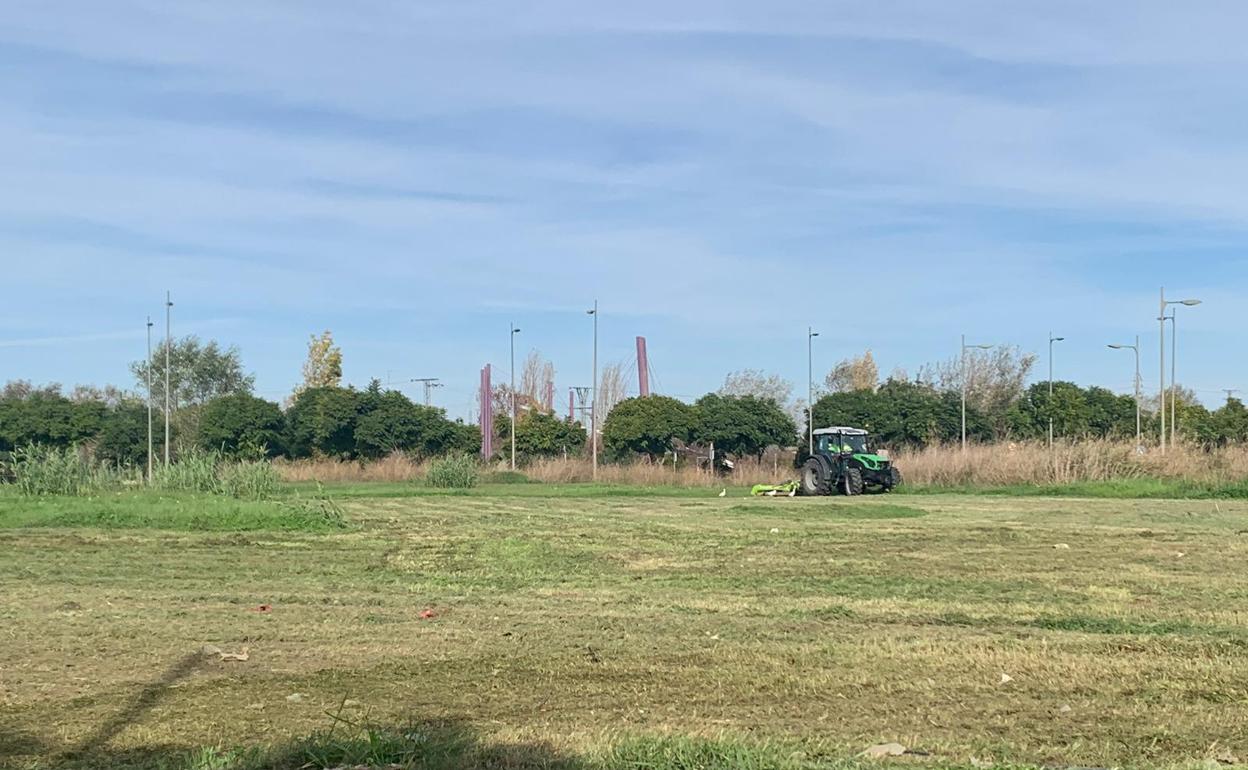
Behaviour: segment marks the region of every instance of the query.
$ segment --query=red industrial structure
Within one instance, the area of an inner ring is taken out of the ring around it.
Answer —
[[[646,397],[650,395],[649,380],[649,369],[646,348],[646,339],[639,335],[636,339],[637,359],[637,367],[639,379],[639,393],[641,397]]]

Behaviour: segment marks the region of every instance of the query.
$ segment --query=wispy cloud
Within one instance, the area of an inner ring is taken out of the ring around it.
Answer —
[[[1221,298],[1248,289],[1248,206],[1239,190],[1248,155],[1240,133],[1248,92],[1248,51],[1236,39],[1248,12],[1236,4],[1196,9],[1158,2],[931,3],[919,0],[836,6],[811,2],[642,2],[611,6],[549,0],[506,14],[479,4],[380,2],[367,14],[334,4],[171,4],[132,0],[95,7],[54,1],[11,8],[0,44],[0,142],[8,149],[0,238],[6,306],[0,313],[6,373],[71,381],[121,379],[134,335],[90,330],[129,328],[171,286],[185,309],[241,321],[220,327],[255,365],[262,387],[283,389],[296,377],[307,333],[329,326],[348,340],[347,374],[360,379],[394,368],[394,359],[434,360],[455,388],[496,352],[499,318],[526,313],[536,346],[584,369],[580,305],[597,295],[616,315],[619,346],[634,333],[650,333],[669,385],[679,393],[714,386],[726,369],[767,362],[796,379],[805,376],[793,330],[817,322],[829,360],[871,345],[886,369],[942,356],[961,330],[983,329],[1004,340],[1038,339],[1050,324],[1079,328],[1090,342],[1065,351],[1086,381],[1120,374],[1099,341],[1146,325],[1159,282]],[[1185,326],[1192,378],[1248,380],[1248,367],[1215,354],[1247,318],[1209,302]],[[77,343],[93,348],[85,356],[46,356],[36,349]]]

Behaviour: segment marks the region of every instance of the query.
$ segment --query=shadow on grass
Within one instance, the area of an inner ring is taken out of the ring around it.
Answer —
[[[0,732],[0,768],[30,770],[324,770],[328,768],[348,770],[464,770],[480,768],[486,770],[688,770],[742,770],[748,768],[771,768],[775,770],[804,770],[816,765],[797,759],[792,746],[727,739],[706,739],[671,736],[627,736],[601,754],[590,756],[570,755],[545,742],[504,742],[483,738],[467,719],[450,718],[414,720],[401,726],[345,716],[345,701],[336,711],[326,712],[326,729],[299,739],[278,743],[263,743],[263,734],[250,735],[257,745],[238,747],[156,744],[116,747],[111,744],[130,726],[138,724],[171,692],[171,688],[212,659],[197,652],[185,656],[131,696],[120,710],[73,747],[56,754],[38,737],[17,731]]]
[[[324,732],[274,746],[234,748],[159,745],[112,749],[102,746],[45,762],[32,762],[29,767],[44,770],[282,770],[304,770],[332,768],[455,770],[474,768],[521,770],[544,768],[548,770],[587,770],[587,766],[578,758],[565,755],[543,743],[503,743],[482,741],[463,720],[416,721],[403,727],[348,723],[340,720]]]
[[[44,770],[282,770],[349,767],[446,769],[459,768],[547,768],[551,770],[578,770],[585,766],[580,759],[563,755],[544,743],[503,743],[482,741],[464,719],[413,721],[401,727],[344,717],[341,708],[335,713],[327,713],[327,730],[284,744],[238,748],[200,747],[167,744],[113,748],[109,744],[128,727],[139,723],[171,692],[170,688],[208,663],[211,658],[197,652],[185,656],[131,696],[121,709],[75,746],[54,755],[44,741],[28,733],[0,732],[0,768],[36,768]]]

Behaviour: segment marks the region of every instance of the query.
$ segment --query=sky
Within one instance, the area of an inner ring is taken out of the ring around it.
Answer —
[[[600,302],[600,362],[633,364],[633,337],[647,336],[654,391],[689,399],[720,386],[727,372],[752,367],[785,376],[805,391],[807,326],[813,326],[816,380],[838,360],[871,349],[884,374],[957,355],[961,333],[974,343],[1015,345],[1040,355],[1036,378],[1047,378],[1048,333],[1060,335],[1055,377],[1129,391],[1132,354],[1105,348],[1140,337],[1145,388],[1158,387],[1158,291],[1204,304],[1178,308],[1179,381],[1215,406],[1229,387],[1248,391],[1248,357],[1241,356],[1248,286],[1248,47],[1242,44],[1248,9],[1242,2],[920,0],[631,3],[268,0],[114,0],[108,3],[8,0],[0,47],[0,380],[133,385],[127,364],[144,356],[147,315],[163,334],[164,291],[173,292],[173,331],[237,346],[261,396],[280,401],[298,382],[309,336],[329,328],[344,352],[345,380],[362,386],[375,377],[420,396],[410,378],[440,377],[436,403],[468,418],[481,365],[507,377],[509,324],[518,325],[517,360],[536,348],[555,363],[559,396],[591,379],[593,300]]]

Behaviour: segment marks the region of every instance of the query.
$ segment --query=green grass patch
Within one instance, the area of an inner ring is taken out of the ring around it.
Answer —
[[[1146,621],[1114,617],[1100,617],[1077,615],[1067,616],[1042,616],[1031,620],[1028,625],[1035,628],[1096,634],[1125,635],[1221,635],[1227,633],[1226,630],[1200,626],[1184,620]]]
[[[1107,499],[1248,499],[1248,480],[1223,483],[1148,478],[1062,484],[985,486],[900,486],[897,492],[908,495],[951,494],[970,495],[991,495],[1015,497],[1069,497]]]
[[[90,527],[108,529],[157,529],[191,531],[233,531],[268,530],[317,532],[338,530],[346,526],[346,521],[333,504],[324,500],[300,497],[278,501],[243,500],[202,493],[163,493],[144,491],[108,493],[89,497],[48,496],[26,497],[0,494],[0,529],[39,527]]]

